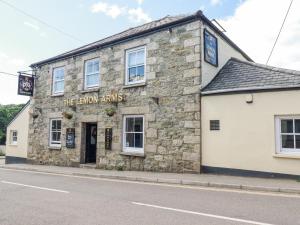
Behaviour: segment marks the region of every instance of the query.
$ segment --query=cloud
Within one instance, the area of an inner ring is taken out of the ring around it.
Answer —
[[[136,0],[136,2],[140,5],[142,5],[144,1],[145,0]]]
[[[233,16],[219,20],[222,26],[227,30],[226,34],[251,57],[257,62],[265,64],[275,40],[290,2],[285,0],[271,1],[273,0],[247,0],[238,6]],[[296,13],[300,6],[300,1],[294,1],[291,9],[284,26],[281,34],[269,63],[269,65],[293,69],[300,70],[300,55],[297,50],[300,49],[300,14]]]
[[[214,6],[218,5],[222,3],[222,0],[210,0],[210,4]]]
[[[40,30],[40,27],[39,26],[29,22],[25,21],[23,24],[26,26],[31,28],[35,30]]]
[[[94,13],[98,13],[100,12],[106,14],[108,16],[109,16],[114,19],[116,18],[125,12],[126,8],[118,6],[119,5],[114,4],[110,5],[104,2],[99,2],[93,5],[92,4],[91,11]]]
[[[144,12],[142,8],[139,7],[137,8],[130,9],[128,10],[129,18],[131,21],[139,23],[144,22],[150,22],[152,20],[149,16],[149,15]]]
[[[115,4],[109,4],[105,2],[101,1],[91,6],[91,12],[94,13],[104,13],[105,15],[110,17],[114,19],[118,18],[120,16],[125,16],[132,22],[137,23],[148,22],[152,20],[148,14],[144,12],[142,8],[141,7],[135,8],[130,8],[126,6],[122,6]],[[138,4],[142,4],[144,0],[137,0]]]

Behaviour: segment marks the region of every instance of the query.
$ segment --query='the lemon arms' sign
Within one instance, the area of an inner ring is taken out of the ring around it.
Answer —
[[[81,105],[90,104],[109,103],[116,103],[125,101],[125,94],[113,93],[112,94],[101,96],[89,96],[78,98],[73,98],[65,99],[64,101],[64,105],[67,106]]]

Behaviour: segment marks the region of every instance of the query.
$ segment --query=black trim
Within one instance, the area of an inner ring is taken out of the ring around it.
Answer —
[[[5,163],[8,164],[26,164],[27,162],[27,158],[18,157],[12,156],[6,156],[5,159]]]
[[[148,35],[154,33],[167,29],[173,28],[173,27],[186,24],[194,21],[201,20],[204,22],[213,30],[219,35],[230,45],[236,50],[242,54],[247,60],[253,62],[253,60],[244,52],[233,42],[216,27],[208,18],[204,16],[201,9],[194,14],[183,18],[173,22],[149,29],[124,37],[102,44],[95,45],[87,48],[76,51],[74,50],[70,53],[64,53],[62,54],[30,65],[31,68],[38,67],[48,63],[53,62],[67,58],[73,57],[84,54],[90,52],[98,50],[99,48],[108,47],[128,41]],[[78,48],[79,49],[94,43],[91,43]]]
[[[203,32],[203,41],[204,53],[203,51],[204,57],[204,61],[215,67],[218,67],[218,41],[217,37],[210,32],[206,29],[204,29]],[[206,41],[205,34],[206,36],[205,32],[206,33],[213,37],[216,41],[216,64],[214,64],[206,59]]]
[[[300,175],[296,175],[279,173],[267,172],[250,170],[236,169],[231,168],[215,167],[205,166],[201,166],[201,172],[204,173],[210,173],[222,175],[242,176],[246,177],[250,177],[269,178],[277,178],[292,179],[296,179],[296,180],[300,179]]]

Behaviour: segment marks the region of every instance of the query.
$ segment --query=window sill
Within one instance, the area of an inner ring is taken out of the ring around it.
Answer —
[[[99,87],[94,87],[96,88],[91,88],[82,90],[81,92],[82,94],[87,93],[94,92],[98,92],[99,91]]]
[[[60,93],[62,94],[52,94],[51,97],[60,97],[64,96],[64,93]]]
[[[122,87],[124,89],[138,87],[142,87],[147,85],[147,83],[145,82],[140,82],[142,83],[128,84],[127,84]]]
[[[131,156],[141,157],[145,157],[145,154],[144,153],[132,152],[121,152],[120,155]]]
[[[15,147],[19,145],[17,144],[9,144],[9,146],[15,146]]]
[[[48,149],[51,150],[61,150],[61,147],[57,146],[48,146]]]
[[[287,153],[283,154],[285,153],[280,153],[278,154],[273,154],[273,157],[278,158],[285,158],[296,159],[300,159],[300,154],[294,153],[295,154]]]

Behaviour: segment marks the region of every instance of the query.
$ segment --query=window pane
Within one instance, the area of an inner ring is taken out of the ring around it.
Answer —
[[[97,60],[98,61],[94,61],[93,70],[95,72],[99,72],[99,61]]]
[[[296,136],[296,148],[299,149],[300,149],[300,135],[296,135],[295,138]]]
[[[56,80],[60,80],[64,79],[64,71],[61,69],[57,70],[54,70],[54,79]]]
[[[143,64],[144,64],[144,50],[141,50],[137,52],[136,59],[136,65]]]
[[[295,133],[300,133],[300,119],[295,119]]]
[[[133,126],[134,128],[134,118],[126,118],[126,132],[133,132],[134,131]]]
[[[143,132],[143,118],[141,117],[137,117],[139,118],[135,118],[134,129],[135,132]]]
[[[94,73],[93,72],[93,63],[89,61],[87,62],[86,63],[86,74]]]
[[[128,75],[129,82],[135,81],[136,79],[137,68],[135,67],[131,67],[133,68],[129,68]]]
[[[125,146],[128,147],[134,147],[134,134],[132,133],[127,133],[126,136]]]
[[[143,134],[141,133],[135,133],[135,147],[138,148],[143,148]]]
[[[61,130],[61,120],[57,120],[57,129],[60,130]]]
[[[56,129],[57,127],[56,120],[52,120],[52,130]]]
[[[55,82],[54,87],[54,92],[63,92],[64,88],[64,82],[62,81],[58,81],[60,82]]]
[[[56,132],[52,132],[52,136],[51,139],[52,141],[56,141],[57,139],[57,133]]]
[[[282,120],[281,121],[281,133],[293,133],[293,120],[291,119],[288,120],[284,119]]]
[[[86,76],[86,85],[89,86],[95,86],[99,84],[99,78],[98,74],[92,74],[94,75],[90,75]]]
[[[57,134],[57,141],[60,141],[61,139],[61,132],[57,132],[56,136]]]
[[[128,65],[129,67],[137,65],[136,64],[136,53],[134,52],[130,53],[128,55]]]
[[[294,136],[292,135],[282,135],[282,148],[294,148]]]
[[[137,76],[141,79],[143,79],[144,75],[144,66],[140,66],[138,67],[137,68]]]

